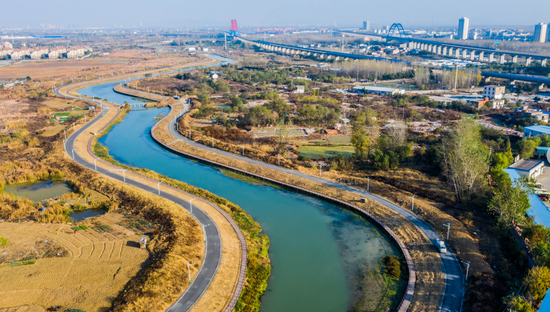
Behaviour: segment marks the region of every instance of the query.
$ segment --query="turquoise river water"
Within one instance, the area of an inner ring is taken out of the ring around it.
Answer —
[[[239,205],[261,224],[271,243],[269,254],[272,265],[272,274],[268,282],[268,288],[262,299],[261,312],[324,311],[347,311],[358,300],[363,300],[366,292],[364,280],[357,275],[378,275],[381,256],[398,254],[397,249],[379,229],[364,218],[327,202],[281,188],[259,184],[252,184],[227,177],[217,168],[176,155],[158,146],[150,137],[150,129],[155,123],[154,119],[159,113],[168,114],[168,108],[131,111],[123,122],[113,127],[110,133],[98,140],[109,148],[111,155],[120,162],[133,167],[146,168],[167,176],[210,191]],[[136,103],[136,99],[116,93],[112,90],[115,83],[109,83],[80,90],[80,94],[105,99],[118,103]],[[366,300],[379,299],[375,296]]]

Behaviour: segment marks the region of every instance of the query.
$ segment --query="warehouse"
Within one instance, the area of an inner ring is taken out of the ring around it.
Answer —
[[[374,94],[383,95],[387,95],[404,94],[406,90],[399,89],[382,87],[370,86],[359,86],[352,89],[354,93]]]

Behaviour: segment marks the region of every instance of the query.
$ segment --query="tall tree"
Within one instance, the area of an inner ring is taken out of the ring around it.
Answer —
[[[522,182],[517,181],[512,184],[505,183],[501,183],[496,190],[495,194],[490,201],[488,207],[497,217],[499,224],[505,228],[507,228],[515,224],[524,224],[526,219],[527,212],[530,207],[529,194],[527,189]]]
[[[352,134],[351,141],[355,148],[356,156],[357,154],[360,158],[364,158],[367,154],[370,143],[367,133],[365,125],[365,121],[366,117],[364,113],[361,113],[356,116],[352,126]]]
[[[443,158],[442,165],[444,173],[454,188],[456,196],[458,200],[465,200],[470,199],[472,195],[486,185],[486,180],[485,175],[489,169],[489,163],[488,152],[486,148],[481,142],[481,136],[479,127],[473,119],[462,119],[453,127],[448,136],[444,137],[441,149]]]

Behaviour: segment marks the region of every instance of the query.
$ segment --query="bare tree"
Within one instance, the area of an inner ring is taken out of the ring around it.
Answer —
[[[392,124],[388,125],[387,129],[388,141],[388,148],[393,151],[395,151],[401,146],[405,144],[406,140],[407,131],[407,127],[403,121],[397,121]]]
[[[486,184],[485,174],[489,171],[489,160],[487,148],[481,142],[481,136],[479,126],[471,119],[461,119],[453,128],[447,137],[443,139],[441,147],[443,156],[443,163],[444,173],[455,189],[455,194],[458,200],[465,200],[470,199],[472,195],[483,188]]]

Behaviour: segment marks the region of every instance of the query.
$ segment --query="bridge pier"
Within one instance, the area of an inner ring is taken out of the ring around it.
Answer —
[[[475,60],[475,50],[471,50],[470,53],[470,60],[473,61]]]
[[[512,59],[513,64],[514,63],[518,63],[518,56],[513,56]]]
[[[448,49],[446,46],[442,48],[442,55],[446,56],[448,51]]]
[[[495,54],[494,53],[490,53],[489,56],[489,62],[491,63],[495,61],[494,56]]]
[[[484,52],[483,51],[479,53],[479,60],[480,62],[484,62]]]
[[[541,66],[545,67],[546,65],[547,67],[547,59],[543,59],[541,62]]]
[[[441,55],[442,53],[442,48],[443,47],[439,46],[437,48],[437,54]]]
[[[449,47],[448,50],[448,56],[453,56],[453,52],[454,52],[452,47]]]
[[[499,57],[499,62],[500,64],[504,64],[505,62],[505,54],[501,54]]]
[[[462,52],[462,58],[466,59],[467,57],[467,53],[468,55],[467,51],[468,52],[465,48]]]
[[[455,57],[457,58],[461,57],[460,56],[461,49],[458,49],[458,47],[455,51]]]
[[[408,41],[408,48],[410,49],[414,49],[414,42],[410,41],[409,43]]]
[[[525,65],[526,66],[530,66],[531,62],[532,64],[532,59],[533,58],[530,57],[526,58]]]

